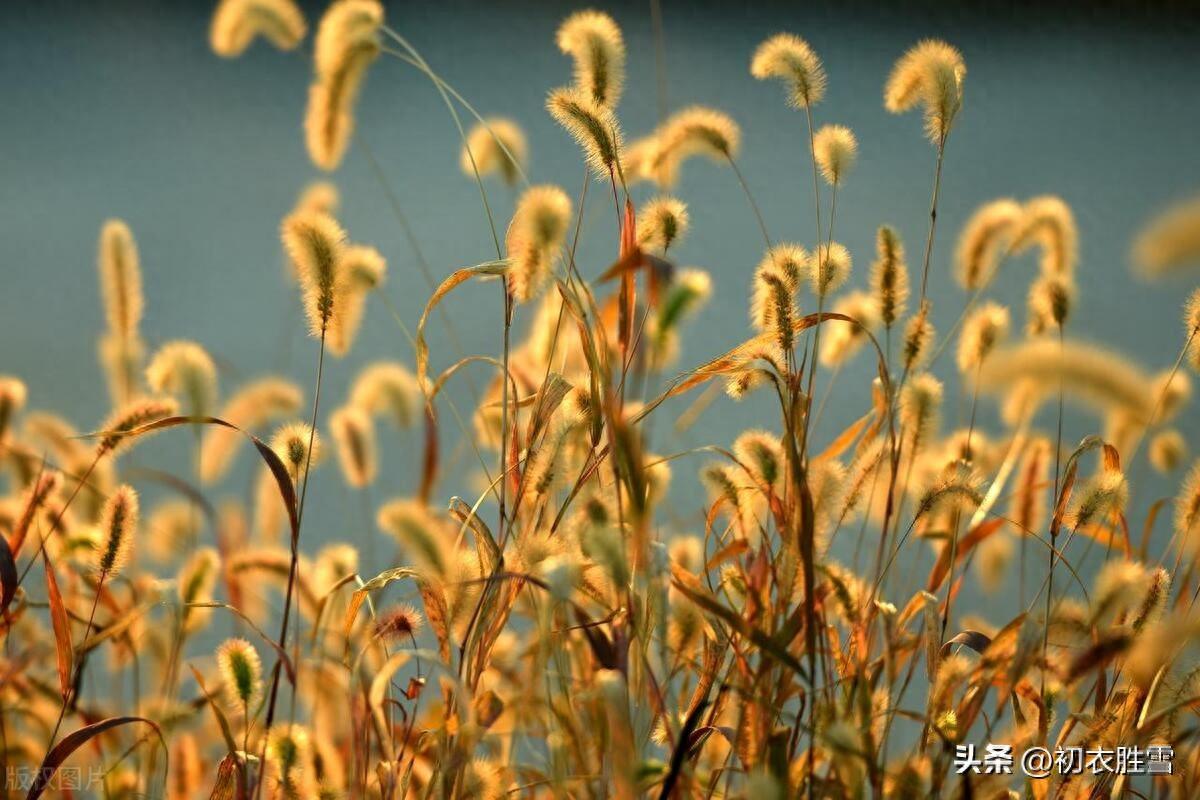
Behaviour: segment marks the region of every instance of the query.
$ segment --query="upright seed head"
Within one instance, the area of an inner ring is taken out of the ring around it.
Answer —
[[[567,233],[571,216],[571,203],[565,192],[553,185],[533,186],[524,192],[518,203],[506,235],[506,248],[510,264],[508,272],[510,292],[519,303],[526,302],[536,296],[551,278]]]
[[[884,108],[893,113],[903,113],[921,103],[925,112],[927,133],[934,142],[944,141],[954,122],[962,102],[962,86],[967,72],[961,54],[956,48],[940,40],[924,40],[907,51],[895,64],[885,86],[884,95]]]
[[[903,351],[903,358],[904,370],[908,372],[921,367],[930,356],[930,352],[935,335],[935,330],[928,317],[929,306],[928,301],[924,301],[917,314],[910,319],[905,328]]]
[[[284,220],[281,231],[281,237],[284,248],[294,268],[301,287],[311,335],[318,338],[329,329],[335,315],[341,311],[338,301],[344,297],[347,283],[344,273],[339,269],[345,245],[345,233],[333,218],[319,213],[309,212],[291,215]]]
[[[871,274],[871,285],[883,323],[889,327],[905,313],[910,290],[908,273],[903,244],[894,228],[884,225],[879,228],[877,235],[877,258],[872,267]]]
[[[257,36],[261,36],[281,50],[293,50],[306,34],[306,23],[302,13],[293,0],[221,0],[213,14],[210,30],[210,44],[215,54],[227,58],[238,57],[245,51]]]
[[[365,410],[351,404],[338,409],[332,414],[329,422],[342,472],[348,484],[356,489],[372,484],[377,474],[377,452],[374,428],[371,418]]]
[[[774,78],[782,81],[787,89],[787,99],[792,106],[799,109],[812,107],[823,98],[826,86],[826,74],[819,58],[805,40],[792,34],[780,33],[768,38],[757,47],[752,57],[750,69],[752,76],[759,80]]]
[[[138,335],[127,336],[111,331],[102,335],[98,342],[98,355],[114,406],[120,406],[129,402],[139,393],[145,355],[145,344]]]
[[[516,185],[528,158],[528,146],[526,136],[517,123],[505,118],[493,117],[475,125],[468,135],[466,144],[460,155],[460,168],[465,175],[473,177],[477,170],[481,177],[498,172],[508,186]]]
[[[191,416],[206,416],[213,413],[217,396],[217,377],[215,365],[203,347],[192,341],[176,340],[164,344],[151,360],[146,372],[147,383],[153,391],[178,396],[183,402],[186,413]]]
[[[1013,235],[1022,221],[1024,213],[1022,207],[1014,199],[1002,198],[985,204],[976,210],[965,225],[958,241],[955,260],[957,280],[964,289],[975,292],[990,281],[1001,257],[1007,253]]]
[[[903,427],[918,443],[927,441],[936,429],[943,396],[942,383],[929,373],[919,373],[911,376],[901,389],[899,401],[900,420]]]
[[[1068,511],[1068,518],[1074,528],[1085,528],[1093,522],[1102,522],[1112,515],[1123,513],[1128,499],[1128,487],[1124,475],[1119,470],[1105,469],[1098,475],[1092,478],[1072,494],[1071,505]]]
[[[262,693],[262,670],[261,661],[255,648],[246,639],[232,638],[224,641],[217,649],[217,661],[225,691],[226,698],[237,710],[250,709],[257,703]]]
[[[144,307],[144,300],[138,250],[132,233],[127,224],[121,220],[111,219],[104,223],[100,233],[98,263],[104,307],[110,333],[126,340],[136,338]]]
[[[194,552],[178,573],[177,584],[179,600],[184,607],[182,611],[185,631],[196,631],[205,624],[211,615],[211,609],[203,608],[187,608],[188,604],[209,603],[213,598],[213,590],[219,573],[220,559],[216,550],[211,547],[204,547]]]
[[[1194,554],[1200,546],[1200,460],[1197,460],[1185,477],[1176,496],[1174,507],[1174,524],[1176,544]]]
[[[1185,306],[1184,312],[1185,342],[1188,348],[1187,355],[1190,364],[1196,371],[1200,372],[1200,289],[1196,289],[1191,294]]]
[[[131,486],[123,484],[116,489],[106,501],[102,509],[98,524],[100,536],[95,552],[95,565],[98,575],[103,579],[115,576],[128,562],[139,519],[139,501],[137,493]]]
[[[271,446],[292,475],[294,481],[298,482],[303,470],[320,463],[322,455],[322,445],[320,437],[309,425],[301,422],[293,422],[280,427],[272,437]]]
[[[960,335],[957,361],[960,372],[967,373],[979,367],[995,347],[1006,339],[1009,330],[1010,320],[1008,309],[993,302],[986,302],[966,318]]]
[[[622,144],[620,128],[615,115],[609,107],[598,104],[587,94],[576,88],[561,88],[553,91],[548,96],[546,106],[549,113],[576,141],[584,151],[586,161],[599,180],[607,180],[615,171]]]
[[[849,277],[852,266],[852,261],[849,251],[841,244],[835,243],[821,245],[813,255],[810,264],[810,277],[813,293],[819,297],[824,297],[838,290]]]
[[[624,84],[626,52],[622,33],[615,21],[608,14],[592,10],[585,10],[569,15],[557,30],[556,41],[561,52],[572,57],[574,62],[575,86],[586,94],[599,105],[614,109],[619,101]]]
[[[835,187],[840,185],[847,174],[852,170],[857,158],[857,141],[853,133],[849,128],[839,125],[825,125],[816,131],[813,142],[813,156],[820,171],[826,182]]]
[[[1035,336],[1061,329],[1069,317],[1073,305],[1075,290],[1073,281],[1061,275],[1047,275],[1043,274],[1031,284],[1028,299],[1028,309],[1027,330],[1030,336]]]

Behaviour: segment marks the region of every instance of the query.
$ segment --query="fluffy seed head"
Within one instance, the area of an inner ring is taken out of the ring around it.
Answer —
[[[741,135],[740,129],[734,120],[723,112],[703,106],[693,106],[679,111],[667,120],[659,130],[658,136],[661,146],[661,156],[681,161],[693,155],[704,155],[717,161],[736,157],[740,147]]]
[[[1185,372],[1170,369],[1159,372],[1152,380],[1151,390],[1152,396],[1156,398],[1159,406],[1157,415],[1152,422],[1156,423],[1163,423],[1170,422],[1190,401],[1192,394],[1192,387],[1191,380]]]
[[[216,550],[211,547],[204,547],[194,552],[178,573],[177,584],[179,600],[183,605],[212,602],[213,590],[219,573],[220,559]],[[194,631],[203,626],[211,615],[211,609],[184,607],[183,612],[185,630]]]
[[[377,457],[375,431],[370,415],[360,407],[349,405],[338,409],[331,415],[329,424],[342,473],[349,485],[356,488],[368,486],[374,481],[377,473]]]
[[[819,102],[824,95],[826,84],[826,74],[819,58],[805,40],[792,34],[780,33],[765,40],[756,49],[752,57],[750,69],[752,76],[759,80],[774,78],[781,80],[786,85],[788,102],[796,108],[806,108]]]
[[[785,476],[785,461],[779,437],[764,430],[748,430],[739,435],[733,445],[733,451],[739,462],[751,475],[757,483],[774,490],[780,489]]]
[[[1200,263],[1200,197],[1194,197],[1171,207],[1149,222],[1136,238],[1133,248],[1133,260],[1142,274],[1148,277],[1159,277]]]
[[[1128,487],[1124,476],[1120,471],[1107,469],[1089,480],[1072,494],[1071,503],[1067,516],[1074,528],[1086,527],[1093,522],[1102,522],[1111,515],[1123,513],[1128,499]]]
[[[144,308],[144,300],[138,250],[132,233],[127,224],[121,220],[111,219],[104,223],[100,233],[98,249],[98,265],[101,288],[109,331],[122,339],[135,339]]]
[[[852,170],[857,158],[857,141],[853,133],[849,128],[839,125],[825,125],[815,132],[813,143],[813,156],[824,179],[832,186],[839,186],[847,174]]]
[[[961,107],[963,86],[966,70],[961,54],[957,49],[940,40],[924,40],[907,51],[896,63],[885,85],[884,96],[885,109],[893,113],[902,113],[920,104],[924,107],[927,134],[934,143],[942,142],[948,134]]]
[[[889,327],[905,313],[910,290],[908,273],[903,245],[897,232],[891,226],[880,226],[877,235],[877,258],[872,267],[870,279],[880,316],[884,324]]]
[[[1175,500],[1174,517],[1175,534],[1177,542],[1194,552],[1199,543],[1200,533],[1200,460],[1196,460],[1192,467],[1183,481]]]
[[[0,443],[6,439],[14,417],[25,405],[27,397],[27,390],[24,382],[15,377],[0,375]]]
[[[314,466],[320,462],[322,454],[322,445],[320,437],[309,425],[301,422],[293,422],[281,426],[271,438],[271,447],[291,473],[293,480],[297,482],[303,471],[310,465]]]
[[[304,16],[293,0],[221,0],[213,15],[210,31],[210,45],[217,55],[228,58],[240,56],[249,46],[257,36],[261,36],[281,50],[293,50],[305,36],[306,26]]]
[[[1066,277],[1055,275],[1042,275],[1031,284],[1027,301],[1028,307],[1027,330],[1030,336],[1036,336],[1060,329],[1070,316],[1074,300],[1075,288],[1073,281]]]
[[[152,390],[181,398],[186,414],[194,416],[210,415],[214,410],[217,394],[217,378],[215,366],[209,354],[199,344],[189,341],[178,340],[164,344],[155,355],[146,370],[146,381]]]
[[[1006,339],[1009,330],[1010,318],[1008,309],[993,302],[986,302],[968,316],[963,325],[957,355],[957,361],[960,372],[966,373],[979,367],[995,347]]]
[[[173,398],[145,398],[132,401],[118,410],[102,425],[101,429],[104,433],[99,442],[97,450],[98,457],[131,447],[135,439],[127,434],[155,421],[179,414],[179,405]]]
[[[301,287],[311,335],[318,338],[328,329],[335,314],[339,312],[338,301],[343,298],[347,288],[344,274],[339,268],[345,245],[345,233],[333,218],[319,213],[309,212],[291,215],[284,220],[281,231],[281,237],[284,248],[294,268]]]
[[[293,208],[293,213],[309,213],[313,212],[335,217],[340,205],[340,193],[335,184],[328,181],[314,181],[305,187],[298,197]]]
[[[1180,432],[1174,428],[1157,433],[1151,440],[1148,453],[1149,461],[1158,472],[1165,474],[1172,472],[1189,458],[1189,449],[1186,441]]]
[[[352,347],[361,326],[366,307],[368,293],[382,284],[386,275],[386,260],[374,247],[358,245],[344,247],[336,268],[344,289],[335,301],[339,309],[332,317],[327,332],[326,342],[331,354],[340,357],[346,355]]]
[[[398,605],[381,614],[375,624],[375,635],[393,641],[407,639],[420,629],[423,621],[420,613],[412,605]]]
[[[905,330],[903,348],[903,360],[905,371],[911,371],[922,366],[928,357],[935,337],[935,330],[928,317],[929,304],[926,300],[916,315],[912,317],[906,325]]]
[[[648,201],[642,208],[637,217],[636,224],[638,244],[645,250],[664,253],[673,245],[683,239],[689,229],[690,221],[686,204],[676,198],[668,196],[661,196]]]
[[[591,96],[576,88],[561,88],[553,91],[548,96],[546,106],[549,113],[576,141],[583,150],[588,164],[599,180],[607,180],[615,170],[622,144],[620,128],[615,116],[610,108],[596,103]]]
[[[445,577],[458,557],[449,547],[451,535],[441,520],[433,515],[424,504],[409,499],[398,499],[389,502],[378,510],[377,523],[379,527],[396,538],[405,550],[405,554],[420,567],[436,576]]]
[[[1060,197],[1047,195],[1033,198],[1023,205],[1021,217],[1012,234],[1011,250],[1019,253],[1036,246],[1040,251],[1040,266],[1043,275],[1069,278],[1073,275],[1078,256],[1078,234],[1074,216],[1069,206]]]
[[[313,163],[323,170],[333,170],[340,164],[353,132],[353,112],[367,69],[381,50],[376,36],[383,21],[383,7],[374,0],[343,0],[330,6],[319,26],[315,46],[315,79],[310,87],[305,122],[306,145]]]
[[[990,281],[1001,257],[1007,253],[1013,234],[1021,223],[1024,215],[1023,209],[1014,199],[1002,198],[985,204],[976,210],[965,225],[958,241],[955,260],[957,280],[964,289],[975,292]]]
[[[841,244],[835,242],[830,244],[821,245],[813,255],[810,268],[810,277],[813,293],[819,297],[824,297],[840,288],[850,276],[852,261],[849,251]]]
[[[881,318],[878,301],[867,292],[855,291],[845,295],[833,306],[832,311],[855,319],[860,324],[854,324],[838,320],[825,323],[825,331],[821,339],[820,364],[827,366],[835,366],[843,363],[854,356],[868,340],[867,333],[879,325]]]
[[[902,426],[918,442],[928,441],[930,436],[936,429],[943,396],[943,384],[929,373],[918,373],[910,377],[901,390],[899,401],[899,415]]]
[[[526,302],[536,296],[551,278],[559,257],[571,219],[571,202],[566,193],[556,186],[543,185],[532,187],[524,192],[518,203],[506,235],[506,247],[510,264],[508,274],[510,291],[518,303]]]
[[[269,377],[254,381],[242,387],[225,403],[217,416],[243,429],[259,428],[273,419],[294,415],[299,409],[302,401],[301,389],[290,381],[281,378]],[[200,477],[203,483],[215,482],[226,473],[239,445],[244,438],[236,431],[221,426],[210,426],[205,432],[200,451]]]
[[[557,30],[556,40],[559,50],[573,58],[575,86],[589,96],[597,104],[614,109],[619,101],[624,84],[626,52],[622,33],[615,21],[608,14],[592,10],[585,10],[569,15]]]
[[[467,142],[460,155],[460,167],[463,173],[469,177],[474,176],[476,169],[480,176],[498,173],[507,185],[514,186],[520,178],[528,157],[528,146],[525,134],[515,122],[509,119],[493,117],[475,125],[468,135]]]
[[[356,378],[350,391],[350,404],[363,409],[372,415],[385,414],[389,416],[398,428],[410,428],[418,419],[421,411],[422,395],[415,376],[404,366],[397,362],[376,362],[365,367]]]
[[[262,692],[262,670],[261,661],[255,647],[243,638],[232,638],[224,641],[217,649],[217,660],[227,700],[239,710],[250,708],[257,702]]]
[[[113,577],[127,564],[135,536],[139,519],[139,500],[136,491],[130,486],[122,484],[114,491],[105,502],[102,508],[98,524],[100,535],[95,552],[95,569],[102,578]]]

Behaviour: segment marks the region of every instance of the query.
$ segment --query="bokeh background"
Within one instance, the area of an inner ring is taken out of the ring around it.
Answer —
[[[855,255],[854,287],[864,284],[878,224],[895,224],[917,264],[927,225],[933,155],[916,114],[895,118],[881,107],[881,86],[894,59],[921,37],[939,36],[962,48],[968,67],[965,107],[948,148],[930,290],[940,331],[949,328],[965,297],[950,279],[950,259],[959,228],[976,205],[997,197],[1059,193],[1074,207],[1081,235],[1080,305],[1072,333],[1112,346],[1155,370],[1170,366],[1181,343],[1180,305],[1195,279],[1146,286],[1129,274],[1131,236],[1153,212],[1200,189],[1197,13],[1182,6],[940,4],[735,4],[663,0],[665,95],[659,93],[649,3],[605,3],[623,28],[629,49],[629,85],[619,113],[631,137],[653,128],[661,109],[701,102],[728,111],[744,128],[742,166],[774,238],[811,244],[811,185],[802,115],[784,106],[780,86],[752,80],[747,63],[756,43],[783,29],[806,37],[825,61],[830,87],[816,118],[851,126],[860,141],[860,162],[839,196],[836,237]],[[0,19],[0,371],[22,376],[30,387],[30,406],[56,410],[90,431],[109,408],[94,345],[104,323],[96,287],[96,237],[104,218],[126,218],[141,250],[147,300],[143,329],[151,349],[172,338],[196,339],[218,358],[223,396],[247,378],[276,371],[311,386],[317,345],[304,337],[296,296],[285,281],[277,226],[305,184],[319,176],[305,155],[301,127],[310,67],[305,56],[256,44],[240,60],[222,61],[207,48],[209,3],[4,3]],[[554,29],[575,4],[455,1],[388,5],[388,21],[483,113],[509,115],[524,126],[531,140],[531,178],[578,192],[583,177],[578,150],[542,109],[546,91],[569,81],[570,64],[553,45]],[[437,92],[417,70],[385,56],[372,68],[358,110],[358,126],[413,229],[424,260],[435,277],[495,256],[476,186],[458,170],[459,138]],[[715,297],[685,336],[682,369],[735,345],[747,333],[746,288],[763,249],[757,227],[729,169],[698,161],[687,164],[677,193],[690,204],[695,229],[678,253],[679,262],[711,271]],[[390,262],[386,292],[408,325],[413,326],[431,289],[362,148],[356,146],[333,177],[343,194],[342,217],[353,239],[378,245]],[[374,537],[330,461],[316,475],[304,536],[307,543]],[[362,337],[350,358],[327,365],[324,408],[335,408],[356,370],[372,359],[395,358],[411,363],[411,349],[384,306],[372,299]],[[722,398],[683,436],[658,423],[651,448],[670,453],[705,443],[727,445],[739,430],[776,418],[761,399],[737,405]],[[491,287],[463,289],[447,305],[464,352],[498,354],[500,301]],[[413,491],[421,437],[381,429],[387,454],[375,500]],[[478,465],[449,414],[443,414],[446,468],[437,495],[475,496]],[[828,436],[865,412],[871,365],[862,357],[844,372],[822,425]],[[610,203],[592,202],[586,218],[578,263],[592,277],[609,265],[616,249]],[[676,461],[670,516],[679,528],[701,528],[700,458]],[[190,436],[164,436],[134,457],[140,464],[186,470]],[[1033,259],[1010,262],[993,295],[1012,306],[1019,326]],[[1173,489],[1140,466],[1138,509]],[[1100,420],[1078,410],[1068,415],[1066,442],[1099,429]],[[488,188],[500,225],[509,218],[513,194],[496,182]],[[240,470],[215,496],[244,493],[250,458],[244,452]],[[1189,409],[1179,422],[1190,442],[1200,444],[1198,415]],[[957,385],[949,381],[946,414],[952,424],[960,412]],[[473,404],[464,381],[450,395],[462,409]],[[444,341],[432,356],[443,367],[456,356]],[[990,399],[980,412],[984,431],[995,421]],[[313,26],[321,7],[307,4]]]

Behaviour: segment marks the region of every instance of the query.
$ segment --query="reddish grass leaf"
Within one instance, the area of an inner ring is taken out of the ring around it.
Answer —
[[[156,723],[144,717],[132,716],[119,716],[108,718],[83,727],[66,736],[48,752],[37,772],[34,782],[27,795],[25,800],[35,800],[44,793],[58,769],[67,758],[82,746],[97,736],[113,728],[134,723],[143,723],[152,727],[165,751],[166,746],[161,729]]]

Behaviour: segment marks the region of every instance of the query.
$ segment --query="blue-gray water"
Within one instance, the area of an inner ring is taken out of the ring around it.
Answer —
[[[283,283],[277,227],[300,189],[318,174],[306,158],[300,129],[310,68],[304,57],[257,44],[240,60],[220,60],[207,49],[208,4],[70,4],[7,5],[0,13],[0,275],[0,371],[27,379],[31,405],[63,412],[85,430],[96,427],[108,407],[93,344],[104,324],[96,290],[95,247],[101,221],[115,215],[131,223],[141,250],[148,306],[143,329],[152,346],[172,338],[196,338],[220,360],[224,394],[245,378],[280,369],[308,386],[315,370],[316,345],[300,331],[295,301]],[[743,168],[774,238],[811,243],[811,189],[801,116],[784,105],[779,85],[754,82],[746,67],[756,42],[781,29],[805,35],[823,58],[831,80],[817,120],[849,125],[859,136],[861,159],[838,199],[836,235],[855,255],[854,285],[863,285],[879,223],[897,225],[915,262],[926,232],[933,156],[917,115],[891,116],[880,106],[881,85],[894,59],[920,37],[941,36],[962,48],[969,69],[964,110],[948,146],[931,287],[939,329],[946,330],[964,299],[949,277],[953,239],[972,208],[994,197],[1060,193],[1075,209],[1081,235],[1080,310],[1071,328],[1159,369],[1171,365],[1181,342],[1179,306],[1194,280],[1147,286],[1129,277],[1129,239],[1151,212],[1200,188],[1197,27],[1188,20],[1122,19],[1118,12],[1040,17],[1032,7],[987,15],[923,5],[912,11],[818,4],[741,8],[665,1],[667,99],[671,109],[698,102],[726,110],[744,126]],[[388,18],[481,113],[513,116],[531,136],[533,181],[560,183],[574,196],[582,180],[578,150],[542,110],[546,91],[569,81],[569,62],[553,47],[553,30],[569,9],[548,4],[451,2],[410,7],[389,3]],[[457,133],[431,83],[409,66],[384,57],[372,69],[358,110],[358,129],[376,153],[435,275],[496,256],[474,184],[459,173]],[[682,368],[728,348],[746,335],[745,287],[763,249],[759,232],[729,169],[698,161],[687,164],[678,192],[690,205],[695,228],[678,256],[713,273],[715,298],[687,333]],[[376,244],[390,259],[388,293],[409,325],[414,325],[429,291],[365,157],[355,148],[334,178],[344,193],[343,219],[355,240]],[[656,123],[655,63],[648,4],[614,7],[628,41],[630,85],[620,111],[626,131],[640,135]],[[358,365],[384,356],[411,361],[411,351],[385,309],[374,301],[354,356],[328,365],[325,408],[334,408]],[[361,518],[330,463],[319,472],[304,536],[308,542],[359,536]],[[762,399],[736,405],[721,398],[691,434],[671,440],[655,429],[659,452],[728,441],[744,427],[770,425],[771,409]],[[498,298],[491,288],[464,290],[447,303],[466,352],[498,353]],[[824,425],[833,432],[866,410],[869,365],[862,359],[844,372]],[[596,276],[615,251],[610,206],[592,202],[580,251],[583,273]],[[403,449],[390,444],[375,499],[412,490],[420,440],[407,435]],[[674,499],[678,514],[699,525],[694,459],[676,462]],[[1010,263],[994,294],[1021,315],[1031,260]],[[173,434],[143,451],[142,463],[183,465],[190,437]],[[474,493],[472,458],[456,454],[438,496]],[[499,226],[506,223],[513,197],[495,183],[489,187]],[[1099,428],[1091,416],[1071,414],[1067,441]],[[1180,421],[1190,442],[1197,442],[1197,416],[1188,410]],[[442,413],[447,459],[456,438],[452,416]],[[1156,497],[1171,490],[1166,482],[1143,481]],[[453,354],[442,348],[434,363],[449,364]]]

